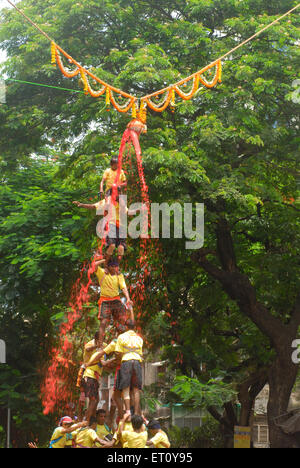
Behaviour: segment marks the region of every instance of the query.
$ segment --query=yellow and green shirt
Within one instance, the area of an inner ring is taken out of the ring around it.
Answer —
[[[143,339],[139,336],[138,336],[134,330],[130,330],[118,336],[116,347],[115,351],[123,354],[122,358],[122,362],[130,360],[136,360],[142,362],[143,358]]]
[[[106,435],[110,434],[110,430],[109,429],[106,425],[107,424],[101,425],[97,424],[96,431],[97,434],[100,439],[104,439]]]
[[[64,448],[66,444],[67,435],[66,433],[62,433],[63,428],[60,426],[56,428],[53,433],[50,440],[50,448]]]

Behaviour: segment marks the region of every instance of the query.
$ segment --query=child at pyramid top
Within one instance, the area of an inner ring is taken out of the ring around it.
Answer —
[[[125,174],[122,168],[119,172],[118,167],[118,158],[112,157],[110,164],[110,168],[105,169],[100,185],[100,197],[104,192],[104,182],[106,186],[105,189],[105,197],[110,200],[114,186],[118,189],[118,195],[121,191],[122,187],[126,187],[127,183]]]

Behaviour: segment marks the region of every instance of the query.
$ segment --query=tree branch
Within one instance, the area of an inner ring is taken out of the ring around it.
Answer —
[[[279,340],[286,334],[287,328],[281,321],[270,313],[266,307],[265,307],[257,301],[255,290],[247,276],[239,272],[237,269],[233,271],[225,271],[212,264],[201,253],[201,249],[194,254],[194,258],[208,274],[220,282],[223,288],[230,298],[236,301],[242,313],[249,317],[264,334],[268,336],[275,348]]]

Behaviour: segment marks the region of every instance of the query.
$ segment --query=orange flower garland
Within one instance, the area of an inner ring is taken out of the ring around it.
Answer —
[[[176,93],[182,100],[191,100],[198,90],[200,83],[208,88],[213,88],[218,82],[221,83],[222,71],[222,65],[221,60],[216,61],[198,72],[168,87],[146,96],[143,96],[140,100],[140,108],[138,108],[138,100],[136,97],[126,93],[121,90],[114,87],[103,81],[89,71],[85,69],[78,63],[60,47],[52,41],[51,44],[51,62],[55,67],[55,62],[65,77],[72,78],[80,74],[84,89],[85,94],[89,94],[93,97],[97,98],[106,93],[106,108],[109,110],[110,103],[118,112],[125,113],[131,109],[133,119],[137,118],[146,123],[147,106],[155,112],[164,112],[169,106],[174,113],[175,105],[175,99]],[[66,69],[62,61],[61,54],[73,65],[77,68],[73,72]],[[210,82],[204,75],[205,72],[214,68],[216,68],[213,79]],[[93,89],[89,81],[89,78],[102,85],[101,89],[97,91]],[[187,93],[181,90],[179,86],[183,86],[192,81],[192,86],[191,91]],[[123,104],[119,104],[114,96],[116,94],[127,101]],[[164,98],[159,103],[153,101],[153,98],[159,99],[160,97]]]

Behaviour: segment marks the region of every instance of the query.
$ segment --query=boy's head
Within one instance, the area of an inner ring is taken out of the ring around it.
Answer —
[[[128,319],[126,322],[126,326],[128,330],[134,330],[135,328],[135,321],[131,319]]]
[[[70,428],[73,423],[73,422],[72,418],[68,416],[65,416],[60,419],[59,426],[61,426],[65,428]]]
[[[112,170],[117,170],[118,166],[118,159],[114,157],[112,159],[111,157],[110,165]]]
[[[153,420],[149,422],[147,427],[151,434],[156,434],[161,428],[160,424],[157,420]]]
[[[99,425],[104,425],[106,416],[106,411],[103,409],[101,409],[97,411],[96,415],[97,421]]]
[[[119,262],[115,258],[111,258],[108,262],[108,270],[110,274],[116,274],[118,271],[119,266]]]
[[[140,430],[144,422],[143,418],[139,415],[136,415],[136,414],[132,416],[131,419],[132,426],[134,430]]]
[[[89,423],[89,427],[95,430],[97,425],[97,421],[96,417],[92,416],[90,419]]]

